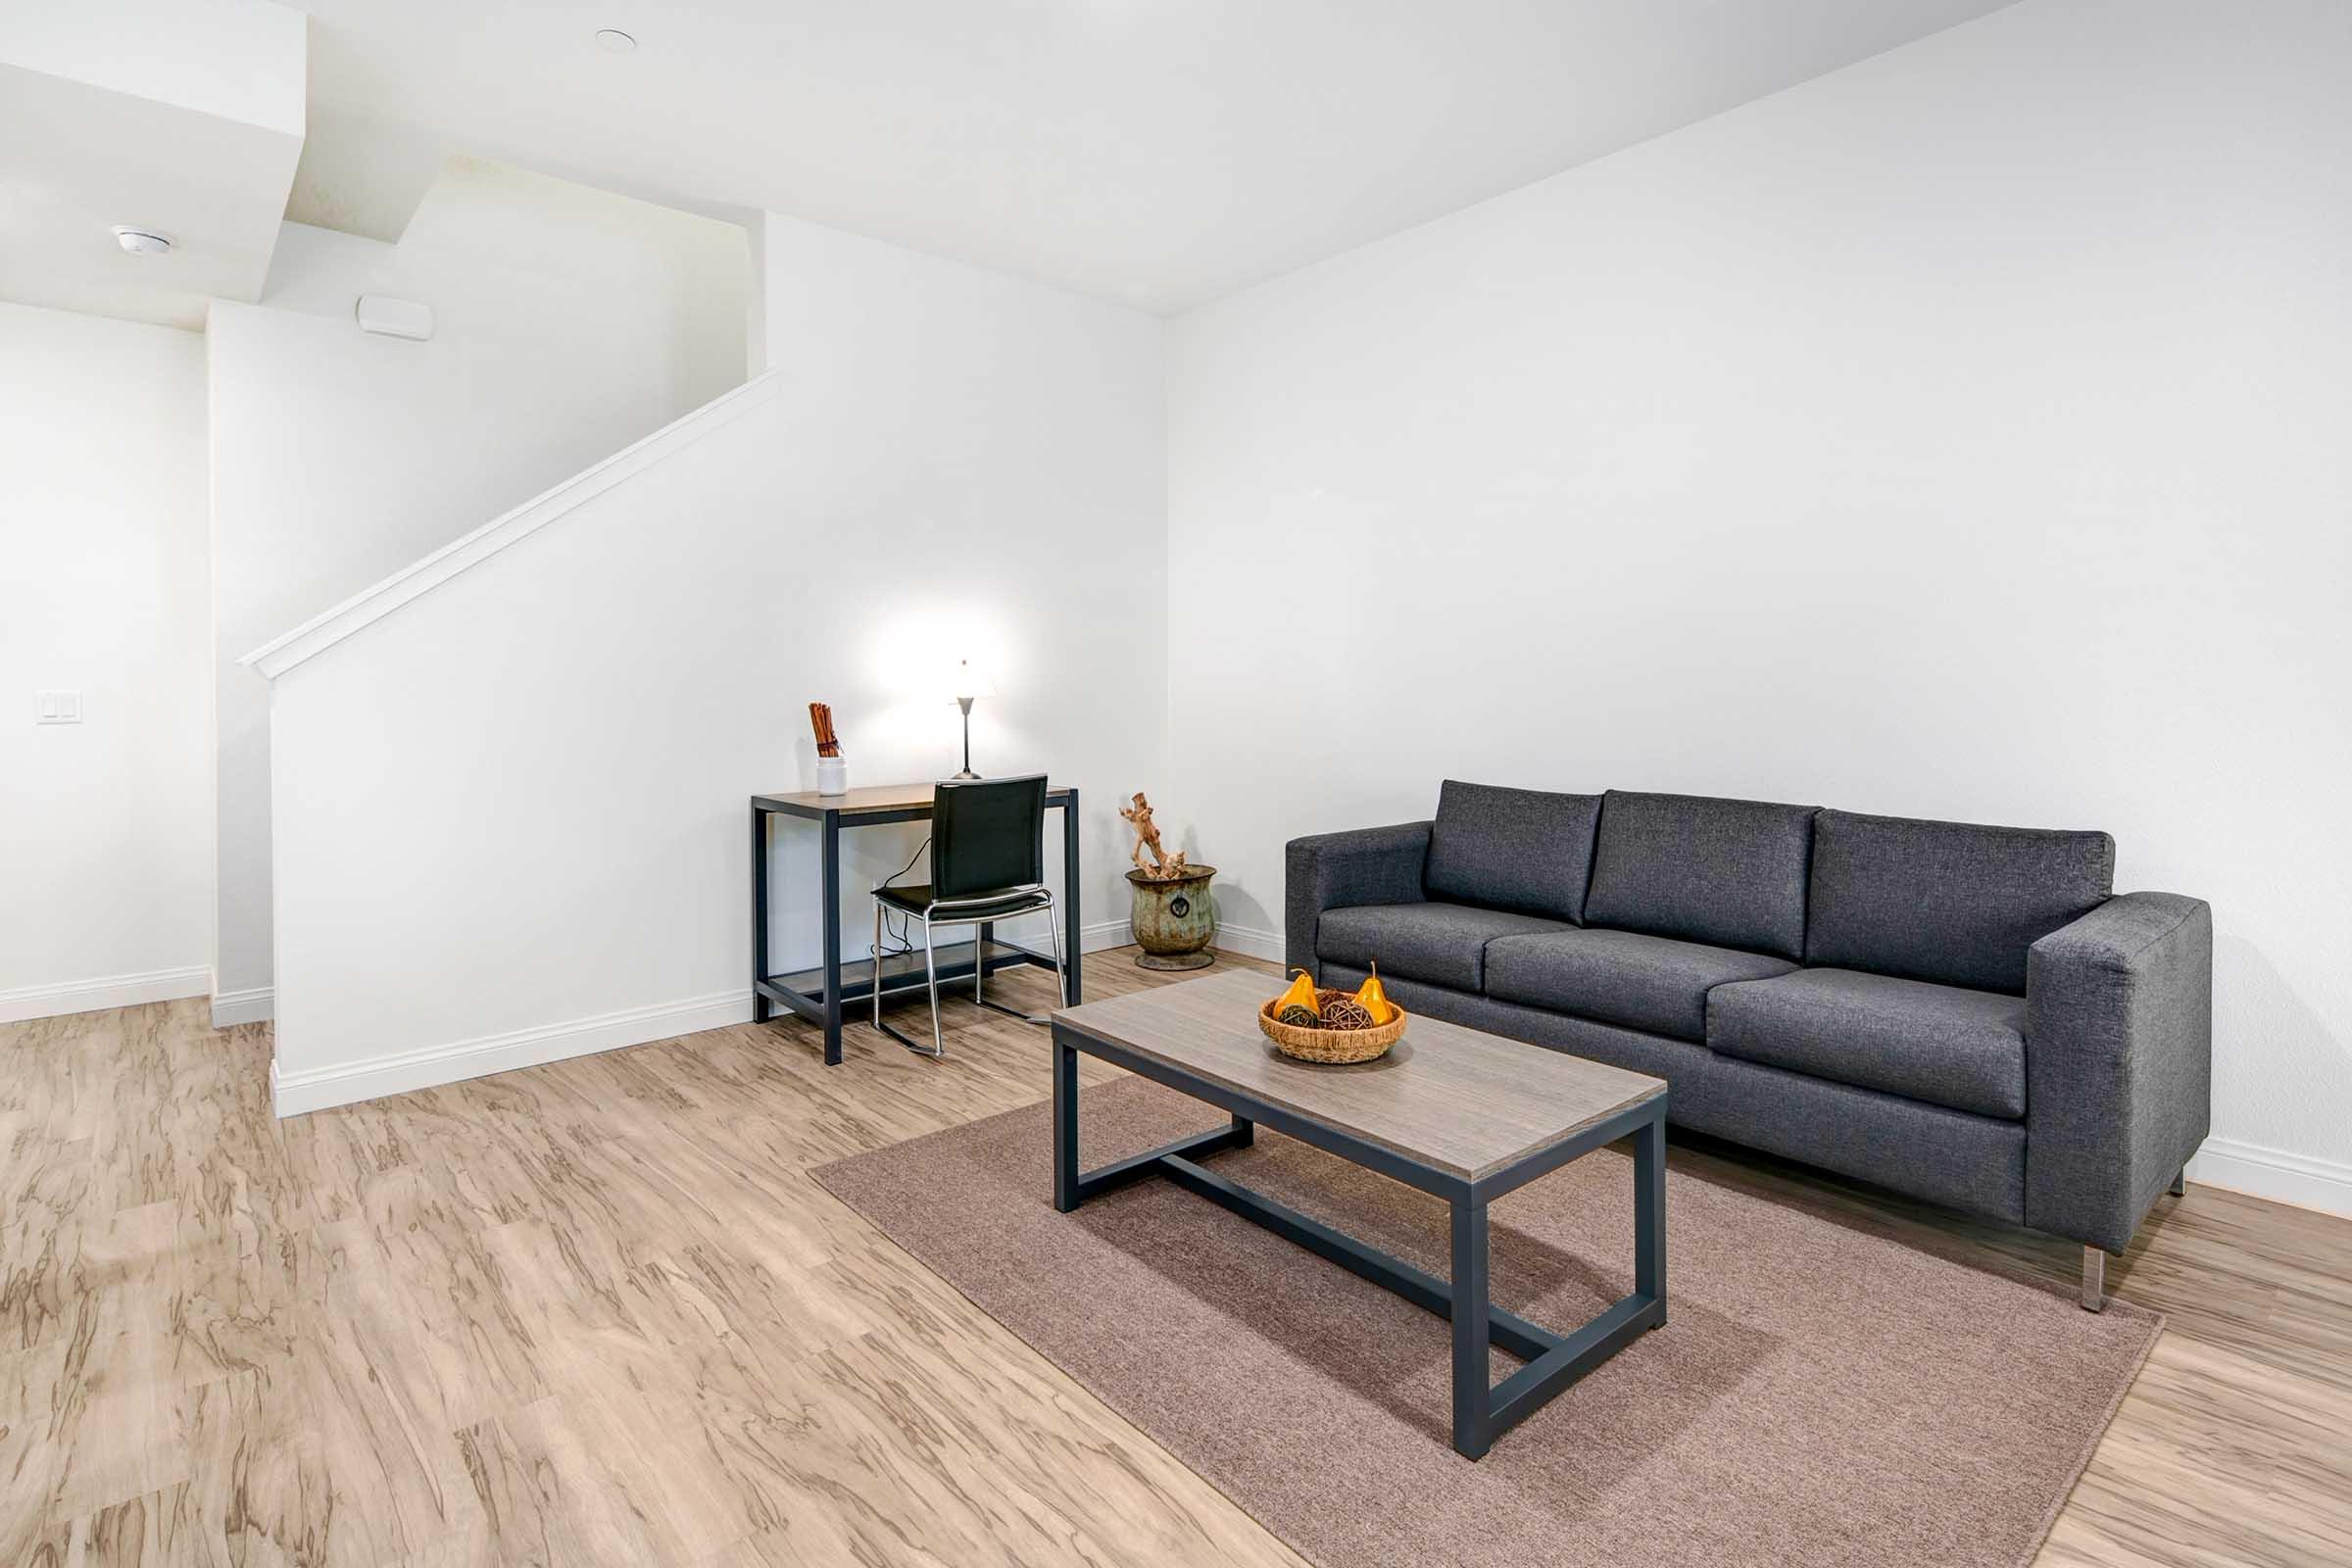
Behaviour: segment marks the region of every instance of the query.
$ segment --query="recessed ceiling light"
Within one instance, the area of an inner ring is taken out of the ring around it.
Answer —
[[[604,49],[610,52],[624,54],[636,50],[638,40],[627,32],[612,28],[605,28],[594,33],[595,41]]]
[[[113,228],[113,232],[122,250],[133,255],[160,255],[170,252],[173,243],[169,236],[149,230],[118,225]]]

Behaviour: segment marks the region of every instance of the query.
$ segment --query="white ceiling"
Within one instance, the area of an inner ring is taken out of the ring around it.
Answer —
[[[189,327],[202,325],[208,298],[258,299],[283,216],[303,140],[304,43],[299,17],[251,0],[11,0],[0,12],[0,299]],[[176,242],[169,256],[127,256],[111,233],[117,224],[159,230]]]
[[[2008,0],[311,0],[311,129],[291,217],[381,234],[404,221],[416,174],[453,148],[707,211],[775,210],[1170,313],[1494,195],[2008,4]],[[633,55],[607,54],[591,41],[597,27],[623,27],[641,40]]]

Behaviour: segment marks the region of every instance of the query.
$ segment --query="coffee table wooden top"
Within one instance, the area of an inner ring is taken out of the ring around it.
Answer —
[[[1056,1022],[1228,1089],[1472,1182],[1498,1173],[1614,1114],[1666,1094],[1663,1080],[1414,1013],[1399,1044],[1378,1061],[1349,1065],[1312,1064],[1282,1055],[1258,1028],[1255,1009],[1284,989],[1282,980],[1252,972],[1232,971],[1054,1011]]]

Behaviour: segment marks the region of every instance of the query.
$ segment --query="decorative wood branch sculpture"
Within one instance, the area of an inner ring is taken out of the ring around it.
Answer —
[[[1172,880],[1191,874],[1183,852],[1168,852],[1163,849],[1152,815],[1152,809],[1144,793],[1134,794],[1131,807],[1120,808],[1119,814],[1135,827],[1139,839],[1132,852],[1135,866],[1148,878],[1153,880]]]
[[[828,704],[813,701],[809,706],[810,718],[816,744],[817,755],[821,758],[838,758],[843,754],[833,725],[831,709]]]

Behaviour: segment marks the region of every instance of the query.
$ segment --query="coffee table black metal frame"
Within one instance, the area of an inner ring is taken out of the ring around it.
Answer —
[[[1451,1323],[1452,1446],[1467,1458],[1483,1458],[1497,1438],[1641,1335],[1665,1324],[1664,1137],[1668,1099],[1664,1092],[1476,1180],[1469,1180],[1104,1040],[1056,1016],[1054,1025],[1054,1206],[1061,1212],[1145,1177],[1162,1176]],[[1630,1136],[1635,1150],[1636,1289],[1573,1333],[1559,1334],[1492,1304],[1489,1294],[1489,1203],[1596,1148]],[[1202,1166],[1201,1157],[1250,1144],[1257,1122],[1446,1201],[1451,1205],[1450,1281],[1439,1278]],[[1082,1051],[1228,1111],[1230,1124],[1083,1172],[1078,1167],[1078,1055]],[[1489,1383],[1490,1345],[1526,1363],[1497,1384]]]

